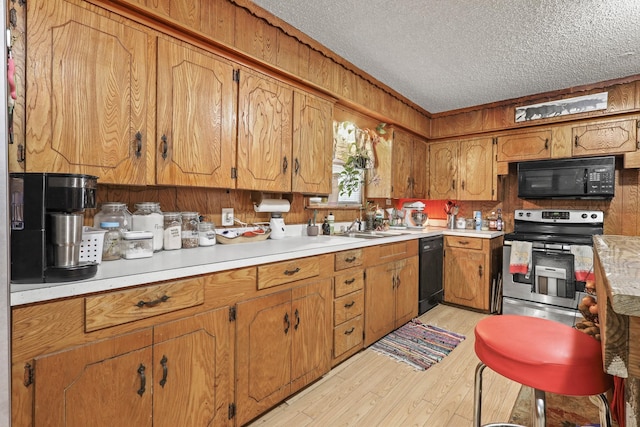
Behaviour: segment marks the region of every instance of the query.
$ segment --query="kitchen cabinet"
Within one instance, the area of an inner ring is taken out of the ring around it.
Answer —
[[[293,141],[292,137],[293,91],[292,87],[258,72],[243,67],[240,68],[238,106],[237,180],[236,185],[238,189],[261,190],[281,193],[291,191],[291,183],[293,164],[291,156]]]
[[[382,139],[375,144],[376,166],[371,170],[367,170],[366,187],[366,197],[373,198],[426,198],[428,192],[429,166],[427,145],[425,141],[406,132],[398,129],[394,129],[390,132],[391,136],[387,139]]]
[[[234,64],[207,52],[176,40],[158,37],[157,116],[156,159],[157,168],[156,183],[160,185],[175,185],[228,188],[236,187],[231,172],[236,166],[236,121],[237,85],[234,80]]]
[[[497,137],[497,162],[514,162],[530,160],[548,159],[551,158],[551,148],[553,141],[551,128],[546,129],[532,130],[503,135]]]
[[[236,424],[240,426],[321,376],[330,369],[331,351],[331,313],[332,307],[331,278],[315,280],[308,284],[246,301],[237,304],[236,333],[237,344],[236,357]]]
[[[346,251],[342,251],[335,254],[335,265],[333,312],[333,349],[332,366],[336,365],[359,351],[363,348],[364,316],[364,275],[363,260],[364,254],[362,248]]]
[[[497,275],[501,268],[502,258],[502,237],[490,239],[469,237],[444,236],[443,298],[445,302],[479,310],[487,312],[490,310],[490,294],[493,280],[497,280]]]
[[[426,143],[422,140],[397,129],[393,131],[392,175],[391,198],[427,198],[428,188],[428,152]]]
[[[232,367],[229,348],[230,332],[228,309],[219,309],[164,324],[35,358],[34,367],[36,373],[33,412],[34,426],[73,426],[86,425],[88,419],[95,426],[127,425],[158,426],[193,425],[233,425],[228,416],[230,398]]]
[[[583,124],[576,124],[571,126],[571,132],[572,152],[573,156],[610,155],[630,152],[634,152],[638,149],[637,132],[639,122],[636,118],[629,119],[611,120],[592,122],[587,122]]]
[[[332,125],[333,121],[333,103],[297,89],[294,93],[293,110],[293,150],[292,154],[293,164],[291,190],[298,193],[309,194],[330,194],[332,187],[333,131]]]
[[[27,4],[26,119],[26,172],[47,171],[63,173],[80,173],[98,176],[100,183],[144,185],[153,181],[154,165],[153,153],[148,149],[149,138],[153,138],[156,71],[154,37],[142,26],[85,3],[80,6],[64,0]]]
[[[429,196],[432,199],[474,200],[494,200],[496,196],[497,179],[494,171],[493,138],[476,138],[477,139],[447,141],[429,144],[429,181],[430,185]]]
[[[418,277],[419,273],[418,260],[418,240],[381,245],[373,248],[366,255],[369,265],[366,269],[365,286],[365,347],[370,345],[418,315]]]

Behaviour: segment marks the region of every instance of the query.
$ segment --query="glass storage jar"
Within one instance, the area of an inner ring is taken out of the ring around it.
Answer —
[[[105,261],[116,260],[121,258],[121,242],[122,238],[121,231],[121,224],[116,221],[111,222],[102,222],[99,224],[101,229],[107,230],[104,236],[102,255],[102,260]]]
[[[136,211],[132,214],[132,231],[150,231],[153,235],[153,251],[156,252],[162,250],[164,237],[164,220],[163,215],[160,209],[160,204],[155,202],[142,202],[135,204]]]
[[[193,248],[198,247],[199,241],[199,236],[198,227],[199,221],[197,212],[181,212],[182,222],[182,248]]]
[[[179,212],[165,212],[163,215],[164,222],[163,233],[163,244],[164,250],[173,250],[181,248],[181,228],[182,224],[181,215]]]
[[[209,222],[201,222],[198,224],[199,246],[211,246],[216,244],[216,236],[215,227],[213,223]]]
[[[129,212],[125,203],[117,202],[106,202],[101,205],[101,209],[94,217],[94,227],[99,228],[102,222],[119,222],[121,231],[127,231],[131,230],[132,214]]]
[[[150,257],[153,255],[153,233],[149,231],[131,231],[127,232],[123,232],[122,235],[121,251],[123,259],[134,259]]]

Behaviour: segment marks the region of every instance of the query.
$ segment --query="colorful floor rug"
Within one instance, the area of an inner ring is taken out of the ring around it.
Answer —
[[[589,397],[579,396],[567,396],[550,393],[546,393],[546,409],[547,426],[552,427],[566,427],[595,426],[600,425],[599,410],[597,406],[591,402]],[[531,425],[532,388],[523,385],[514,405],[509,422],[526,426]],[[613,425],[618,427],[614,420]]]
[[[462,335],[457,334],[435,326],[424,324],[418,319],[413,320],[387,335],[369,347],[375,351],[406,363],[418,370],[425,370],[442,360],[447,355],[461,342],[466,338]]]

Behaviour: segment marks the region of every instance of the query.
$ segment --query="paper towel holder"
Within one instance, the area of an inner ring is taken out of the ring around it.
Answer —
[[[258,207],[262,204],[263,200],[270,199],[276,199],[280,198],[288,201],[289,206],[286,210],[278,211],[279,212],[288,212],[292,203],[293,195],[291,194],[269,194],[268,196],[261,192],[252,191],[250,194],[250,198],[254,206],[254,210],[257,212],[272,212],[267,210],[259,210]],[[279,195],[281,197],[275,197]]]

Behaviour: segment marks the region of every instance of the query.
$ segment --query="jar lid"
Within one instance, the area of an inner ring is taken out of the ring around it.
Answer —
[[[121,202],[105,202],[100,206],[105,207],[115,207],[119,208],[126,207],[126,204]]]
[[[126,231],[122,233],[122,235],[123,239],[128,240],[153,239],[153,233],[148,231]]]
[[[120,226],[121,225],[117,222],[101,222],[100,225],[101,228],[119,228]]]
[[[184,217],[190,218],[194,218],[198,216],[198,212],[181,212],[181,215]]]
[[[159,208],[160,203],[156,202],[138,202],[140,203],[135,203],[135,204],[136,209],[152,209],[157,207]]]

